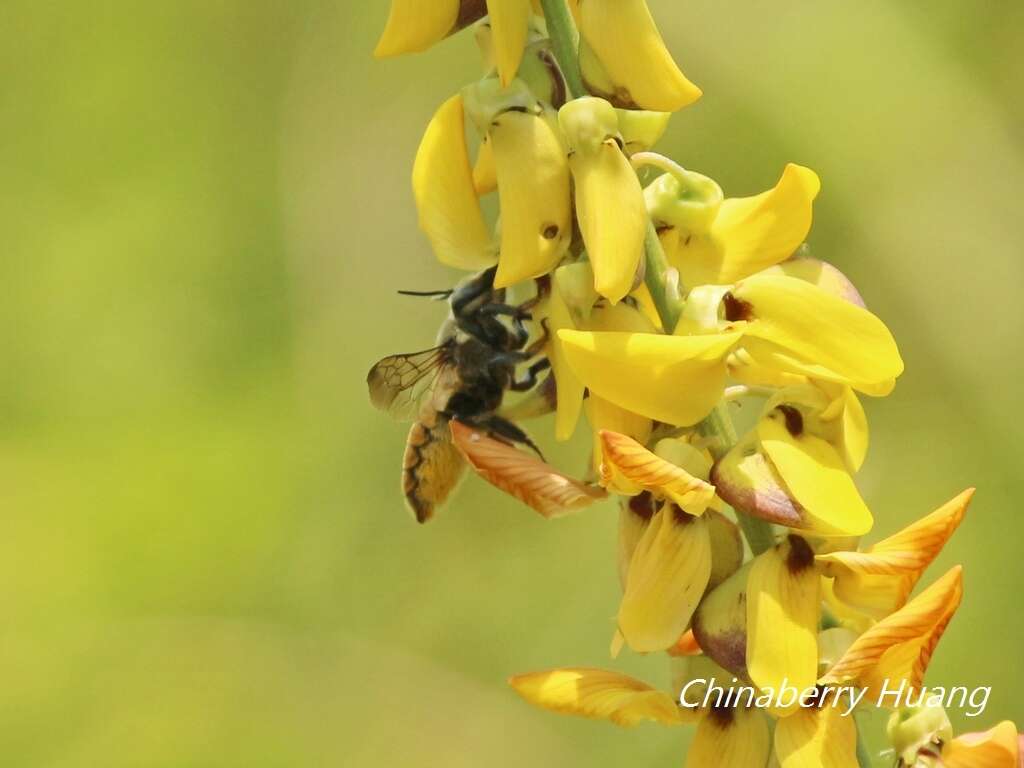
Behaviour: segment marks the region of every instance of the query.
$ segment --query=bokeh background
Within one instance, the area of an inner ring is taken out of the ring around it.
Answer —
[[[464,34],[421,56],[376,63],[369,57],[388,4],[346,1],[6,2],[0,14],[0,612],[0,757],[11,766],[440,766],[679,765],[687,733],[644,726],[630,731],[534,712],[504,687],[507,674],[560,664],[605,665],[618,589],[614,569],[615,512],[610,506],[547,523],[472,478],[436,523],[418,528],[403,509],[396,483],[405,429],[369,408],[364,373],[383,354],[427,347],[444,312],[439,304],[396,297],[395,288],[444,288],[455,276],[434,263],[416,225],[408,178],[416,144],[432,109],[478,71],[472,38]],[[980,489],[967,520],[928,577],[964,562],[968,597],[934,657],[932,683],[994,686],[986,722],[957,722],[974,729],[1023,714],[1021,429],[1023,233],[1019,186],[1024,175],[1023,4],[1010,2],[650,0],[665,36],[705,98],[676,117],[661,148],[741,196],[768,188],[788,160],[812,166],[824,179],[810,245],[848,273],[900,340],[908,369],[890,399],[869,403],[874,445],[860,480],[884,535],[972,484]],[[661,660],[625,658],[619,668],[661,681]],[[583,459],[569,448],[555,454],[574,469]]]

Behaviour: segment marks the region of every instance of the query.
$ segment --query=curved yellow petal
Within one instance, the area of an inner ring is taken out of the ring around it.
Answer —
[[[869,688],[879,688],[883,682],[890,691],[899,687],[901,681],[906,681],[911,689],[919,688],[935,648],[960,603],[962,596],[962,567],[955,566],[942,577],[899,610],[870,627],[854,642],[843,656],[821,679],[826,683],[854,683]],[[882,703],[892,704],[891,698]]]
[[[413,188],[419,216],[419,225],[426,234],[440,263],[462,269],[477,270],[492,265],[496,260],[491,238],[476,195],[466,141],[463,102],[461,95],[456,95],[443,104],[429,123],[416,155],[413,172]]]
[[[721,498],[738,510],[770,522],[798,529],[807,527],[804,509],[792,496],[774,465],[767,459],[759,444],[756,431],[750,431],[713,467],[711,480]]]
[[[690,474],[681,467],[649,451],[642,445],[628,436],[607,430],[599,432],[603,458],[601,472],[606,486],[613,484],[615,474],[622,475],[633,493],[645,489],[667,497],[690,515],[702,515],[714,498],[715,490],[714,486]]]
[[[621,588],[625,589],[629,566],[637,546],[657,510],[658,503],[649,492],[643,492],[635,496],[627,497],[619,496],[620,511],[618,531],[618,568]]]
[[[831,444],[820,438],[805,432],[790,433],[794,426],[777,410],[759,422],[758,435],[762,448],[787,486],[792,495],[803,509],[803,522],[806,529],[825,536],[859,536],[868,532],[874,523],[871,514],[861,498],[842,458]]]
[[[694,614],[692,621],[692,627],[695,639],[706,656],[736,677],[742,679],[748,679],[747,660],[747,592],[749,577],[754,561],[748,561],[716,587],[708,590]]]
[[[462,4],[459,0],[433,0],[427,3],[420,0],[392,0],[389,16],[385,28],[374,52],[375,58],[384,58],[407,53],[423,51],[445,38],[460,25],[461,8]],[[484,14],[481,7],[477,19]]]
[[[698,99],[702,92],[684,76],[669,53],[644,0],[587,0],[580,4],[581,68],[591,92],[604,96],[620,107],[669,112],[677,111]],[[591,63],[598,65],[599,73],[592,70]]]
[[[711,567],[711,548],[707,521],[687,514],[671,503],[664,505],[652,520],[635,548],[627,573],[625,591],[618,612],[618,627],[630,648],[642,653],[666,650],[674,645],[687,627],[708,583]]]
[[[771,746],[767,719],[760,710],[752,708],[729,707],[710,711],[700,722],[687,755],[686,768],[749,768],[765,766],[768,760]]]
[[[852,717],[844,715],[841,709],[827,704],[821,708],[802,709],[778,721],[774,737],[775,749],[781,768],[857,768],[858,762],[856,753],[857,735],[856,723]]]
[[[813,686],[817,678],[817,641],[820,612],[819,573],[815,567],[813,552],[801,537],[790,536],[785,542],[755,558],[747,580],[747,669],[751,680],[759,687],[779,691],[784,684],[791,685],[801,692]]]
[[[973,488],[965,491],[930,514],[862,552],[840,551],[817,556],[818,562],[824,565],[826,574],[834,577],[834,591],[837,597],[858,610],[879,620],[903,606],[923,572],[933,561],[961,522],[974,492]]]
[[[599,669],[585,668],[567,668],[512,676],[508,682],[518,694],[533,705],[556,712],[609,721],[621,726],[631,726],[643,721],[652,721],[665,725],[677,725],[681,723],[676,702],[670,695],[633,678]]]
[[[743,329],[745,335],[778,345],[809,366],[809,370],[820,369],[832,375],[810,376],[844,382],[856,389],[870,394],[902,373],[903,363],[893,337],[882,321],[868,311],[830,294],[803,280],[778,275],[757,275],[739,282],[732,295],[740,301],[751,316]],[[752,355],[758,356],[753,348],[748,347]]]
[[[721,205],[711,227],[711,237],[719,247],[720,261],[716,264],[704,265],[707,270],[699,282],[688,282],[684,274],[684,283],[694,285],[703,283],[730,284],[789,258],[803,242],[811,228],[813,203],[820,189],[820,180],[811,169],[788,163],[777,185],[773,189],[752,197],[726,199]]]
[[[567,250],[572,236],[570,189],[570,173],[564,149],[550,119],[544,115],[510,110],[499,115],[491,123],[489,134],[494,154],[501,214],[501,243],[498,269],[494,285],[499,288],[547,273],[555,267]]]
[[[594,272],[596,291],[613,302],[618,302],[632,290],[642,256],[647,220],[641,187],[635,172],[615,141],[606,140],[595,154],[577,152],[569,159],[576,186],[576,207],[580,228]]]
[[[491,25],[495,63],[502,85],[507,87],[518,71],[527,40],[531,10],[529,0],[485,0]]]
[[[556,517],[587,506],[607,496],[602,488],[582,483],[559,472],[542,461],[506,443],[490,437],[458,421],[451,421],[452,441],[477,473],[494,486],[518,499],[545,517]]]
[[[1020,752],[1019,736],[1015,724],[1010,721],[1004,721],[988,731],[981,733],[964,735],[952,740],[942,750],[942,763],[945,768],[1019,768]]]
[[[483,196],[492,192],[497,188],[497,178],[493,150],[490,140],[486,137],[480,145],[473,169],[473,182],[475,191],[478,196]]]
[[[741,336],[735,333],[682,336],[620,332],[590,332],[562,330],[559,335],[571,368],[591,391],[625,409],[662,422],[683,426],[695,424],[710,412],[721,395],[725,378],[724,356]]]
[[[574,432],[583,406],[584,386],[568,364],[558,332],[563,329],[573,329],[574,325],[570,311],[563,297],[556,274],[549,301],[548,310],[549,331],[551,335],[548,349],[554,378],[556,383],[556,401],[555,438],[560,441],[568,440]]]

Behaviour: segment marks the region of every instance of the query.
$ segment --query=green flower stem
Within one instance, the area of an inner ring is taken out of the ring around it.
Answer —
[[[665,333],[670,334],[674,331],[683,307],[683,301],[679,294],[678,281],[671,286],[669,282],[669,266],[656,230],[653,223],[649,221],[644,244],[644,280],[656,308]]]
[[[571,96],[576,98],[586,94],[579,65],[578,53],[579,37],[572,15],[565,0],[540,0],[546,22],[549,36],[552,42],[555,56],[561,69]]]

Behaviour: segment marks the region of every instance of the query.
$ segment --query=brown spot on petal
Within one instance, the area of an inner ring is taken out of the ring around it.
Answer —
[[[728,729],[732,725],[735,718],[735,708],[731,706],[719,706],[711,705],[708,710],[707,716],[714,725],[723,730]]]
[[[730,291],[723,296],[723,303],[725,311],[725,317],[727,321],[732,322],[745,321],[753,318],[753,306],[748,302],[742,300],[733,295]]]
[[[798,437],[804,432],[804,423],[802,413],[797,409],[788,405],[779,405],[776,410],[783,414],[787,431],[794,437]]]
[[[680,507],[673,503],[670,504],[674,522],[679,525],[684,526],[690,525],[694,522],[695,518],[691,515],[687,513]]]
[[[791,573],[796,574],[812,566],[814,562],[814,553],[806,540],[799,536],[791,534],[788,538],[789,547],[790,547],[786,562],[787,567]]]
[[[630,498],[628,504],[630,511],[637,516],[648,522],[653,516],[655,511],[655,505],[653,495],[648,491],[644,491],[639,494]]]

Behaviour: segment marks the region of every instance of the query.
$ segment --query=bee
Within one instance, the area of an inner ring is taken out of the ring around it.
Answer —
[[[452,290],[422,293],[403,291],[405,295],[433,296],[448,299],[450,312],[438,335],[437,346],[418,352],[388,356],[373,366],[366,379],[372,404],[400,420],[413,421],[407,438],[402,467],[402,490],[408,506],[420,524],[428,521],[454,490],[465,471],[465,460],[451,440],[449,422],[454,419],[487,432],[491,436],[504,441],[526,445],[540,455],[540,451],[525,432],[509,420],[497,415],[506,391],[526,392],[536,386],[539,374],[551,367],[548,358],[540,356],[548,337],[546,323],[542,323],[543,335],[527,346],[531,334],[524,323],[533,319],[529,311],[543,299],[549,287],[547,280],[538,278],[536,296],[519,305],[505,304],[505,289],[494,289],[495,268],[487,269]],[[531,363],[520,376],[517,365]]]

